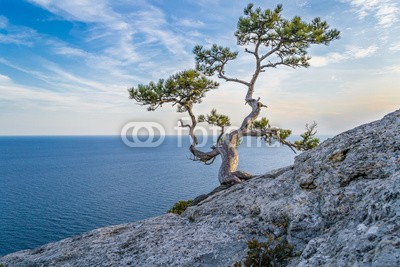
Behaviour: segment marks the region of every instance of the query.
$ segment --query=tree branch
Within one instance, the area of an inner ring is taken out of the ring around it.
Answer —
[[[218,78],[221,78],[228,82],[234,82],[246,85],[246,86],[250,86],[250,83],[244,81],[236,78],[229,78],[225,76],[222,72],[219,72],[218,74]]]
[[[208,152],[203,152],[197,149],[195,146],[191,145],[189,149],[194,156],[196,160],[196,161],[200,161],[206,163],[207,163],[211,160],[212,160],[220,154],[220,153],[219,149],[215,147],[214,149]]]
[[[221,128],[221,132],[217,139],[216,143],[217,147],[220,143],[220,141],[225,131],[224,132],[225,128],[223,125]]]
[[[285,140],[281,138],[279,132],[280,134],[281,129],[280,128],[272,127],[268,127],[270,128],[262,129],[252,129],[248,131],[243,133],[243,136],[250,136],[263,138],[267,140],[272,138],[289,147],[293,152],[297,154],[295,148],[297,148],[297,145]]]
[[[249,50],[246,48],[245,47],[245,52],[252,54],[255,56],[256,56],[256,53],[253,51]]]
[[[198,140],[197,137],[194,132],[197,122],[196,118],[192,110],[192,106],[188,105],[186,106],[185,106],[189,115],[191,119],[192,124],[191,125],[187,124],[183,124],[182,120],[180,120],[182,128],[183,127],[188,127],[189,129],[189,134],[192,139],[192,143],[189,149],[191,153],[192,153],[194,157],[193,161],[199,161],[203,162],[207,164],[212,164],[212,162],[214,162],[215,157],[219,155],[221,153],[220,152],[217,147],[214,147],[211,151],[207,152],[204,152],[197,149],[196,146],[198,144]],[[210,162],[208,161],[213,160]]]
[[[260,62],[261,62],[271,55],[279,50],[283,42],[282,39],[277,45],[276,47],[272,49],[268,52],[262,56],[261,55]]]
[[[181,119],[178,121],[181,123],[181,127],[184,127],[182,128],[186,127],[190,128],[192,127],[188,124],[183,124],[183,120]]]

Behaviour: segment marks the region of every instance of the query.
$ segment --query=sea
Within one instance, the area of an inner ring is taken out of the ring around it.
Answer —
[[[219,157],[211,166],[192,160],[188,148],[190,141],[188,137],[174,136],[166,136],[159,146],[151,147],[131,147],[126,145],[119,136],[19,136],[15,137],[0,137],[0,256],[24,249],[29,249],[104,226],[125,223],[162,215],[178,201],[192,199],[201,194],[208,193],[219,185],[217,174],[220,162]],[[253,138],[245,141],[239,146],[240,163],[238,169],[261,175],[270,170],[293,164],[296,154],[288,148],[275,143],[268,145]],[[205,140],[203,149],[207,150],[211,146],[212,138]]]

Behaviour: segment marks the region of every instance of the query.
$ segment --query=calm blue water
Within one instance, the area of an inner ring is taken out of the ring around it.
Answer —
[[[219,185],[216,176],[219,165],[219,160],[210,166],[188,160],[189,153],[187,149],[188,139],[185,138],[183,147],[177,147],[177,137],[167,137],[161,146],[154,148],[130,148],[124,145],[119,137],[0,137],[0,256],[19,250],[31,248],[107,225],[125,223],[163,214],[177,201],[183,199],[191,199],[202,193],[207,193]],[[249,148],[244,144],[240,147],[240,169],[260,174],[272,169],[292,164],[294,155],[288,147],[256,147],[254,140],[253,147]]]

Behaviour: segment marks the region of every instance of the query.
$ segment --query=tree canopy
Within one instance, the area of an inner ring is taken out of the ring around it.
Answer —
[[[174,105],[178,104],[178,111],[183,112],[184,107],[192,106],[193,104],[200,103],[206,92],[216,88],[220,85],[218,83],[209,79],[196,70],[186,70],[170,76],[167,80],[161,79],[156,83],[151,82],[147,85],[139,84],[137,88],[132,88],[128,89],[130,96],[130,98],[135,100],[142,105],[147,105],[150,112],[160,107],[165,103],[171,103]]]
[[[293,68],[308,67],[310,58],[307,54],[307,49],[313,44],[322,44],[327,45],[332,41],[340,37],[340,32],[336,29],[329,29],[329,25],[318,17],[307,23],[297,16],[289,20],[282,17],[282,5],[278,5],[274,10],[269,9],[263,10],[259,8],[254,9],[253,4],[249,4],[244,10],[244,16],[239,18],[235,35],[237,39],[237,45],[245,47],[244,52],[254,55],[256,63],[256,69],[252,79],[250,81],[246,81],[235,78],[230,78],[225,75],[225,66],[230,61],[236,59],[238,52],[226,47],[219,46],[215,44],[209,49],[205,49],[202,45],[195,46],[194,51],[196,63],[196,68],[206,75],[217,74],[219,78],[229,81],[241,83],[249,87],[254,86],[260,72],[264,72],[266,68],[274,68],[280,65],[288,66]]]

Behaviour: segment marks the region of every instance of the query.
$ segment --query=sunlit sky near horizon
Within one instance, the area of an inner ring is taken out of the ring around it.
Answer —
[[[47,0],[0,0],[0,135],[110,135],[119,134],[124,124],[131,121],[154,121],[165,125],[168,134],[175,134],[174,127],[181,116],[173,107],[166,105],[154,112],[149,112],[128,98],[127,88],[161,78],[166,78],[178,71],[194,67],[193,47],[198,43],[207,47],[215,43],[240,51],[238,61],[228,64],[227,75],[248,80],[254,69],[253,58],[236,45],[234,34],[238,18],[242,15],[248,1],[208,0],[184,1],[150,0],[71,0],[67,1]],[[283,14],[287,19],[299,14],[306,22],[317,16],[341,31],[341,39],[333,42],[328,46],[314,46],[308,51],[312,59],[310,68],[293,70],[285,67],[265,71],[258,82],[255,93],[268,107],[262,115],[268,117],[273,125],[291,129],[296,133],[302,132],[305,122],[318,121],[320,134],[334,134],[380,118],[390,112],[400,108],[400,2],[396,0],[308,0],[272,1],[251,1],[257,6],[264,8],[273,8],[279,3],[283,3]],[[194,109],[197,114],[203,114],[216,107],[219,112],[230,116],[234,126],[251,110],[244,104],[245,88],[239,85],[220,81],[220,89],[208,93],[206,100]]]

